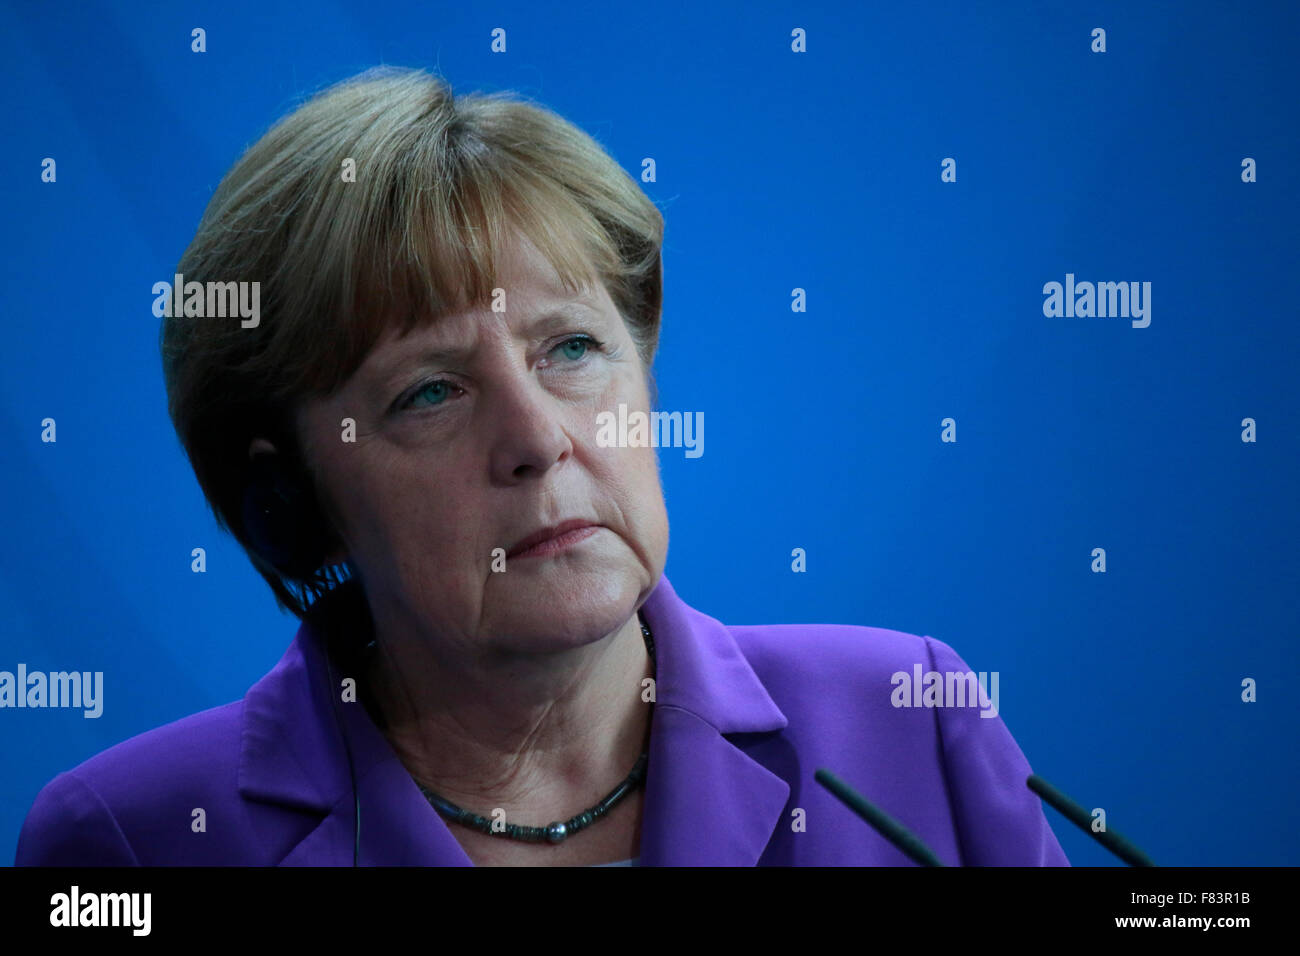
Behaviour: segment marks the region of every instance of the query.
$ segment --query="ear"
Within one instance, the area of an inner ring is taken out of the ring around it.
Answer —
[[[250,460],[260,455],[268,454],[273,456],[279,454],[278,449],[267,439],[256,437],[250,443],[248,452]],[[341,543],[325,557],[325,563],[333,565],[342,563],[348,558],[348,552],[345,546]]]

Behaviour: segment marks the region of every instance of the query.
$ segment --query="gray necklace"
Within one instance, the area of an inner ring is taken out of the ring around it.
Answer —
[[[467,811],[417,783],[421,791],[432,806],[446,819],[490,835],[528,842],[548,841],[557,844],[601,819],[628,794],[644,782],[648,760],[648,751],[643,751],[631,772],[600,802],[565,821],[556,821],[543,827],[507,823],[503,829],[493,829],[493,821],[480,815]],[[640,625],[653,668],[655,661],[655,648],[653,638],[644,618],[638,613]]]

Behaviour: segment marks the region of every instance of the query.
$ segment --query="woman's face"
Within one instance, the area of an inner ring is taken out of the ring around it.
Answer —
[[[531,651],[575,646],[599,639],[623,625],[654,588],[665,565],[669,530],[654,447],[600,447],[596,441],[598,413],[650,409],[645,371],[625,325],[603,285],[577,298],[566,294],[549,262],[518,233],[498,270],[506,311],[474,308],[398,339],[393,332],[379,342],[341,391],[303,405],[297,419],[303,447],[351,562],[360,574],[377,626],[459,647],[467,653]],[[524,538],[575,518],[599,526],[584,539],[552,553],[511,556]],[[355,420],[355,441],[345,441],[344,419]]]

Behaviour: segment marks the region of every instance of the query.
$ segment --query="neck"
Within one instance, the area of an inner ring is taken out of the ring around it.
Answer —
[[[372,702],[382,711],[385,736],[414,779],[450,801],[485,816],[499,806],[518,822],[543,825],[599,801],[628,774],[648,743],[651,708],[641,698],[643,679],[654,674],[635,612],[618,630],[582,647],[548,654],[487,655],[467,661],[440,657],[426,639],[385,638],[381,629],[367,681]]]

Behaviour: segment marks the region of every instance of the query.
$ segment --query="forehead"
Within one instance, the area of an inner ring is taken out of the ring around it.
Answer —
[[[381,370],[415,350],[424,358],[463,358],[472,353],[475,327],[487,324],[500,314],[491,312],[490,304],[427,320],[406,332],[392,326],[366,357],[361,370],[370,371]],[[524,306],[516,297],[514,306],[504,316],[509,327],[521,338],[545,334],[570,322],[603,318],[610,311],[594,293],[566,297],[534,297]]]
[[[438,315],[428,314],[409,316],[405,322],[389,321],[357,371],[368,378],[391,371],[393,365],[416,353],[426,359],[463,358],[472,353],[476,326],[502,316],[516,336],[546,335],[569,322],[607,318],[616,312],[606,289],[598,282],[569,289],[544,255],[525,237],[520,236],[506,248],[500,258],[490,300],[467,305],[463,294],[456,306]],[[494,302],[503,302],[504,312],[494,311]]]

